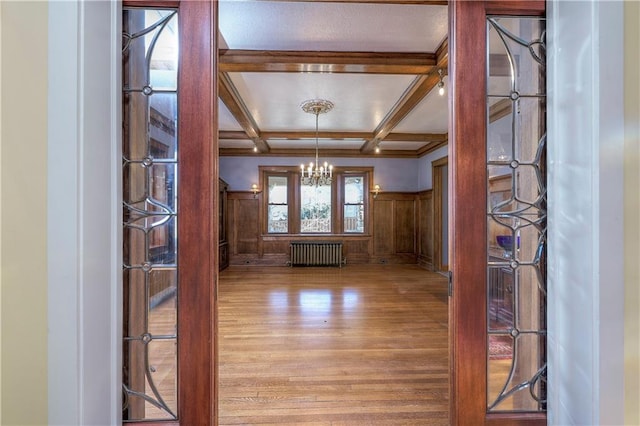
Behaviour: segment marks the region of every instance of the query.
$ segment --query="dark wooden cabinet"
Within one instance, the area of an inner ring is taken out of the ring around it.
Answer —
[[[229,244],[227,238],[227,200],[228,184],[223,180],[219,178],[219,257],[219,270],[223,270],[229,266]]]

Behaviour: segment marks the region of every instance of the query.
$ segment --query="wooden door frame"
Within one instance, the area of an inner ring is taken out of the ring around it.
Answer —
[[[434,256],[433,263],[435,271],[443,271],[448,270],[448,265],[444,265],[442,261],[443,251],[443,233],[442,229],[443,219],[443,211],[442,206],[443,200],[442,194],[443,188],[442,169],[449,164],[446,156],[432,162],[433,202],[433,219],[434,223],[433,230],[433,240]]]
[[[179,7],[179,34],[180,46],[189,46],[189,55],[181,55],[178,77],[178,127],[180,146],[178,152],[180,195],[178,199],[178,214],[187,220],[178,220],[179,249],[178,254],[178,280],[179,284],[178,311],[178,402],[179,421],[181,425],[217,425],[217,306],[218,248],[219,215],[211,213],[218,211],[218,183],[217,92],[217,1],[181,1]]]
[[[450,423],[458,425],[481,425],[546,424],[546,413],[487,413],[486,261],[487,257],[486,189],[487,181],[486,158],[486,16],[490,14],[545,16],[545,1],[488,1],[450,1],[449,6],[449,117],[449,136],[450,240],[450,260],[453,283],[449,306],[450,366]]]
[[[148,426],[157,425],[173,425],[206,426],[218,424],[217,413],[218,384],[217,375],[217,297],[219,216],[211,212],[218,212],[218,122],[217,105],[218,91],[217,68],[218,1],[182,0],[123,0],[123,6],[131,7],[179,9],[179,44],[188,47],[189,55],[181,54],[178,75],[178,169],[179,195],[177,204],[179,245],[177,256],[178,272],[177,323],[177,387],[178,421],[142,421],[129,423]]]
[[[449,6],[449,106],[450,122],[449,126],[450,260],[454,286],[449,305],[450,360],[450,424],[546,424],[545,414],[486,414],[486,241],[486,144],[485,71],[485,18],[487,14],[545,15],[545,1],[487,1],[450,1]],[[181,143],[178,155],[181,192],[178,203],[179,214],[190,219],[178,221],[181,248],[178,254],[180,291],[178,301],[178,399],[180,425],[217,425],[218,374],[217,365],[217,311],[218,217],[209,213],[218,209],[217,74],[217,32],[218,24],[217,1],[185,1],[179,3],[181,44],[189,45],[191,54],[181,58],[179,78],[179,135]],[[155,2],[167,6],[169,2]]]

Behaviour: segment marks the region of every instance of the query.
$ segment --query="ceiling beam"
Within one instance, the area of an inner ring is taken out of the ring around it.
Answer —
[[[442,69],[446,72],[448,68],[448,48],[448,39],[445,39],[437,50],[440,54],[440,58],[437,64],[437,68],[427,75],[418,75],[409,88],[403,94],[393,107],[374,131],[374,137],[364,143],[361,149],[361,153],[369,153],[375,150],[376,146],[389,135],[392,131],[422,100],[438,83],[440,79],[436,69]]]
[[[220,51],[220,97],[235,118],[244,130],[245,136],[240,132],[220,132],[220,138],[235,139],[252,139],[261,153],[269,153],[270,149],[266,139],[315,139],[315,132],[260,132],[257,125],[248,111],[227,72],[323,72],[409,74],[418,76],[372,133],[364,132],[319,132],[319,137],[325,139],[366,139],[359,151],[361,155],[373,153],[377,144],[382,141],[405,141],[430,142],[421,149],[430,149],[431,142],[440,144],[446,140],[446,134],[423,135],[392,133],[393,129],[410,113],[439,82],[439,77],[436,70],[441,68],[447,75],[448,63],[448,39],[445,39],[434,53],[422,54],[417,53],[379,52],[330,52],[223,50]]]
[[[311,2],[320,3],[324,2],[339,3],[362,3],[385,4],[399,4],[422,5],[447,5],[449,1],[445,0],[270,0],[273,1],[304,2]]]
[[[383,142],[392,142],[396,141],[401,142],[438,142],[449,139],[446,133],[391,133],[384,138]]]
[[[316,131],[272,131],[268,132],[264,132],[260,135],[265,139],[285,139],[290,140],[311,139],[315,139],[316,135]],[[372,132],[356,132],[334,131],[319,131],[318,134],[319,139],[332,139],[336,140],[345,139],[366,139],[372,137]]]
[[[513,107],[513,102],[510,98],[506,98],[498,101],[489,107],[489,122],[491,123],[504,117],[512,113]]]
[[[219,130],[218,134],[218,138],[222,140],[243,140],[252,139],[243,131],[231,131]]]
[[[448,138],[447,140],[438,142],[435,142],[428,144],[417,150],[417,154],[419,158],[420,157],[434,151],[439,148],[447,145],[448,143]]]
[[[426,143],[446,141],[449,136],[445,133],[389,133],[384,140],[386,142],[408,142]],[[314,131],[272,131],[270,132],[263,132],[259,135],[263,140],[278,139],[291,140],[314,139],[316,135]],[[369,132],[355,132],[333,131],[320,131],[318,134],[319,139],[345,140],[348,139],[369,139],[373,138],[373,133]],[[244,131],[219,131],[219,139],[234,140],[242,140],[251,139]]]
[[[414,75],[429,74],[438,62],[438,53],[392,52],[348,52],[314,51],[239,50],[221,49],[219,53],[219,71],[224,72],[319,72],[344,73],[397,74],[409,74]]]
[[[367,141],[361,148],[361,153],[367,153],[373,151],[378,144],[388,136],[391,132],[422,99],[435,87],[439,80],[438,74],[432,74],[427,76],[418,76],[396,104],[374,131],[374,137]]]
[[[436,51],[436,53],[435,53],[438,66],[441,67],[445,67],[444,71],[447,72],[448,70],[446,66],[443,65],[448,63],[448,38],[445,38],[445,39],[440,45]]]
[[[415,158],[419,158],[418,150],[385,150],[383,154],[373,154],[375,153],[365,154],[361,153],[359,149],[323,149],[322,152],[323,157],[353,157],[357,158],[372,157]],[[270,152],[259,154],[263,156],[298,157],[306,157],[309,159],[313,159],[315,155],[315,149],[276,149],[272,148]],[[237,148],[220,148],[219,152],[221,156],[247,156],[256,155],[249,152],[245,149]]]
[[[267,153],[270,149],[267,143],[261,138],[259,129],[230,78],[228,74],[219,72],[219,96],[246,134],[255,144],[260,153]]]

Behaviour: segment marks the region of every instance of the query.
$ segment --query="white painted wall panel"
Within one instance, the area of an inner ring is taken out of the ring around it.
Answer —
[[[49,21],[49,60],[48,199],[48,273],[49,338],[48,343],[49,381],[49,425],[97,425],[116,424],[120,422],[121,345],[120,292],[121,251],[120,184],[120,131],[121,127],[119,93],[120,18],[121,12],[117,2],[101,1],[51,2]]]
[[[79,354],[77,350],[79,343],[78,327],[79,305],[78,283],[79,279],[79,247],[78,175],[79,155],[77,143],[77,132],[80,116],[78,97],[78,41],[77,37],[78,25],[74,18],[78,15],[79,4],[74,2],[62,2],[50,5],[49,18],[49,52],[65,51],[69,53],[59,61],[51,54],[49,77],[49,123],[48,178],[49,182],[48,197],[48,219],[50,223],[48,231],[48,269],[49,291],[48,299],[49,331],[48,380],[49,390],[49,424],[78,424],[80,420]]]
[[[622,337],[623,290],[622,271],[622,224],[619,218],[622,206],[622,153],[618,139],[622,126],[622,37],[622,2],[584,2],[561,1],[548,3],[549,131],[548,161],[549,165],[549,354],[549,424],[622,424]]]

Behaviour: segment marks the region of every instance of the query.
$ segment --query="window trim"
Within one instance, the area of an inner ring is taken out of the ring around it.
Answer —
[[[334,176],[332,194],[332,231],[328,233],[300,233],[300,211],[301,207],[300,184],[300,172],[299,166],[259,166],[259,176],[260,186],[263,190],[262,202],[260,204],[261,231],[264,236],[285,236],[289,235],[312,236],[320,237],[341,235],[348,236],[365,236],[370,235],[372,217],[371,212],[371,205],[372,199],[371,194],[373,182],[373,167],[348,166],[344,167],[334,167],[333,172]],[[288,176],[288,212],[289,220],[287,233],[268,232],[268,221],[267,214],[269,205],[268,194],[268,179],[269,175]],[[364,227],[363,232],[344,232],[344,180],[345,176],[362,176],[364,180],[365,191],[363,199],[364,205]]]
[[[340,175],[339,196],[340,211],[339,216],[341,222],[340,225],[341,232],[346,235],[362,235],[368,233],[368,227],[369,195],[371,191],[371,180],[369,175],[367,172],[353,171],[345,171]],[[345,206],[358,206],[361,204],[346,203],[346,197],[344,191],[347,177],[362,177],[363,181],[363,197],[362,201],[363,211],[363,232],[353,231],[345,231],[344,223],[345,219]]]
[[[264,210],[261,215],[264,223],[264,233],[271,235],[286,235],[291,233],[292,222],[291,211],[291,203],[294,198],[292,198],[291,189],[291,181],[289,173],[285,172],[278,172],[272,171],[270,172],[261,174],[261,186],[264,190]],[[285,177],[287,180],[287,232],[269,232],[269,220],[267,216],[268,214],[270,205],[285,205],[283,204],[273,204],[269,203],[269,176],[280,177]]]

